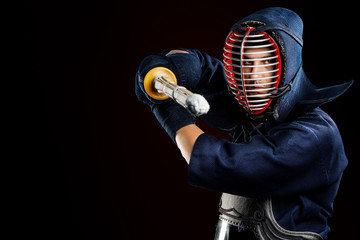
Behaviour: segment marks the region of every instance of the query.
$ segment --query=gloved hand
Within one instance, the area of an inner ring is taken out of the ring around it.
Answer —
[[[138,99],[149,106],[157,119],[174,142],[175,142],[175,135],[178,130],[183,127],[192,124],[196,122],[196,118],[192,115],[184,108],[172,100],[171,99],[163,100],[156,100],[151,98],[144,89],[143,81],[147,72],[156,67],[162,66],[167,68],[174,72],[177,78],[178,85],[191,89],[195,87],[199,80],[201,75],[201,65],[199,59],[195,56],[191,54],[181,53],[177,53],[167,56],[161,54],[151,55],[143,59],[135,78],[135,92]]]

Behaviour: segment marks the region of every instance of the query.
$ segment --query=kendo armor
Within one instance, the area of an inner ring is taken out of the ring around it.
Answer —
[[[259,22],[251,21],[242,24],[243,28],[242,32],[235,30],[231,31],[226,39],[223,54],[223,60],[225,73],[227,80],[229,92],[233,95],[237,102],[249,113],[253,115],[257,115],[262,113],[268,109],[274,98],[278,98],[285,93],[284,89],[279,89],[280,84],[284,75],[283,73],[285,69],[284,52],[282,48],[281,39],[273,32],[263,32],[252,34],[256,27],[263,24]]]
[[[239,232],[244,231],[252,232],[256,240],[275,240],[279,239],[288,240],[322,240],[321,236],[313,232],[291,231],[282,228],[275,220],[272,209],[272,202],[270,198],[264,199],[262,200],[223,193],[220,202],[220,206],[219,210],[221,214],[219,218],[222,221],[237,228]],[[221,239],[227,239],[225,236],[219,236],[223,233],[218,232],[214,240]]]
[[[255,21],[249,21],[241,24],[242,31],[232,30],[226,38],[223,55],[224,68],[229,91],[245,111],[249,122],[253,128],[259,132],[259,124],[273,113],[267,114],[264,113],[271,111],[272,104],[276,104],[276,99],[282,96],[290,90],[290,85],[282,86],[285,73],[286,57],[282,42],[275,32],[271,31],[253,33],[256,28],[265,24]],[[220,202],[219,213],[220,211],[219,224],[228,224],[224,229],[218,229],[214,240],[225,240],[230,238],[226,234],[226,227],[232,226],[236,227],[238,232],[251,232],[251,237],[246,237],[243,239],[273,240],[277,239],[290,240],[322,240],[322,237],[316,233],[299,231],[290,231],[283,228],[279,225],[274,217],[271,198],[261,199],[249,198],[223,193]],[[242,128],[242,135],[251,137],[250,131],[257,133],[254,130]],[[259,68],[263,70],[252,72],[248,69],[254,69]],[[254,77],[255,74],[264,76]]]

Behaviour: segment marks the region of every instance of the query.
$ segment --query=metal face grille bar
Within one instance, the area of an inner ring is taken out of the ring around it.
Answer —
[[[224,46],[223,57],[224,68],[227,79],[229,90],[238,102],[247,111],[253,114],[259,114],[266,110],[270,105],[272,100],[270,97],[273,90],[277,89],[280,81],[281,73],[281,61],[280,52],[275,41],[265,32],[254,35],[250,34],[255,28],[247,27],[245,32],[231,32],[227,38]]]

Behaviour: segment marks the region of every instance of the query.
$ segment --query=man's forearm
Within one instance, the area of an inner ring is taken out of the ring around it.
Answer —
[[[178,147],[181,152],[182,156],[184,157],[188,164],[189,164],[190,159],[193,148],[196,141],[199,136],[204,133],[201,129],[194,124],[192,124],[184,127],[178,130],[176,133],[175,139]]]

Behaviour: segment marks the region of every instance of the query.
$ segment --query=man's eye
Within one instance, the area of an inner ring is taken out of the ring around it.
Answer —
[[[270,64],[275,62],[275,59],[272,59],[268,60],[264,60],[264,64]]]
[[[243,64],[246,65],[252,65],[252,62],[250,61],[244,61]]]

